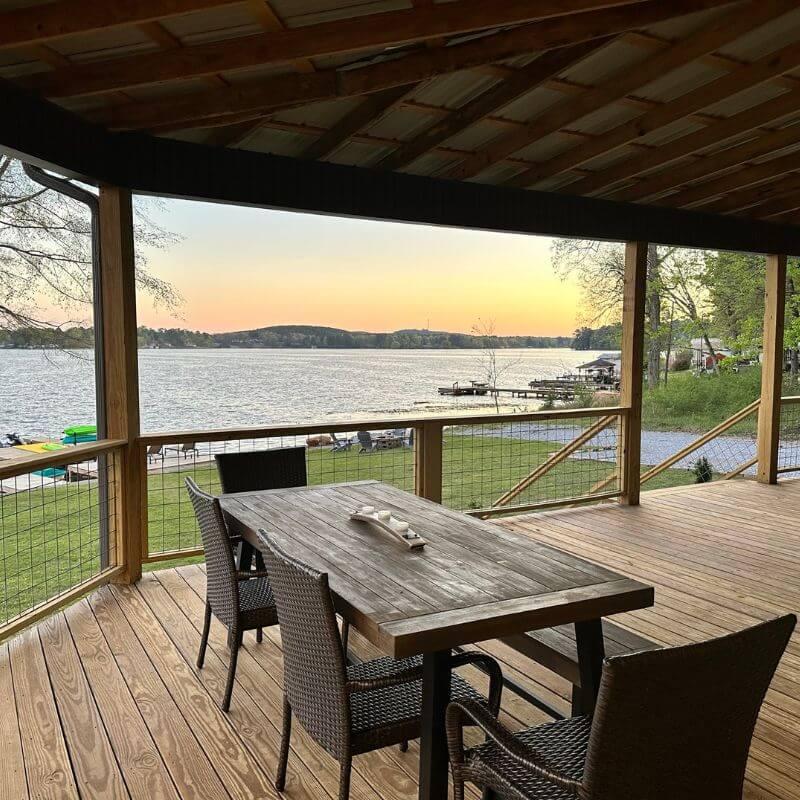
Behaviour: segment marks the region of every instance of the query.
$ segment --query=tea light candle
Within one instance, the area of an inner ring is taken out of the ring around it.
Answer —
[[[388,521],[391,517],[391,512],[387,510],[382,510],[378,512],[378,519],[382,521]]]
[[[375,511],[375,507],[370,505],[364,505],[361,510],[363,514],[368,515],[372,515]]]
[[[408,522],[402,521],[397,521],[395,524],[395,529],[400,532],[404,533],[408,532],[410,526]]]

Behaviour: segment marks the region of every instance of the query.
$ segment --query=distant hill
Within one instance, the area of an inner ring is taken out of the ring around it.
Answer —
[[[384,333],[374,333],[311,325],[278,325],[250,330],[214,334],[177,328],[159,328],[139,327],[138,334],[140,348],[329,348],[346,349],[357,348],[390,349],[479,349],[489,345],[494,348],[543,348],[572,347],[574,340],[572,336],[545,337],[535,336],[486,337],[467,334],[419,329],[406,329]],[[66,330],[19,329],[14,331],[0,331],[0,348],[61,348],[72,349],[93,347],[93,331],[91,327],[74,327]]]
[[[374,333],[319,326],[301,325],[281,325],[229,333],[213,334],[212,337],[219,347],[264,348],[335,348],[420,349],[479,348],[486,346],[486,338],[467,334],[415,329],[406,329],[384,333]],[[570,347],[573,337],[552,337],[516,336],[512,337],[491,337],[492,346],[497,348],[524,347]]]

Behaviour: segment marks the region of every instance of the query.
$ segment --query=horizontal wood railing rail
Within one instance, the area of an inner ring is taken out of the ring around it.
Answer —
[[[43,453],[36,453],[9,460],[0,461],[0,480],[11,478],[48,468],[95,459],[99,455],[117,450],[126,445],[126,440],[114,439],[106,439],[93,442],[89,442],[62,448],[64,449]]]
[[[138,443],[147,446],[201,442],[211,442],[322,434],[332,432],[338,433],[359,430],[389,429],[403,427],[419,428],[426,424],[437,423],[445,426],[470,425],[510,422],[541,421],[560,419],[599,417],[624,414],[627,410],[621,407],[603,407],[604,408],[568,409],[514,413],[494,413],[440,416],[436,415],[405,417],[386,417],[358,419],[346,421],[305,424],[292,423],[237,427],[218,429],[205,429],[144,433],[138,437]]]

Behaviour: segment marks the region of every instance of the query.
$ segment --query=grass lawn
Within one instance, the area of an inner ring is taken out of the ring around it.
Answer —
[[[81,482],[0,497],[0,623],[94,575],[99,569],[97,490],[95,482]],[[558,447],[556,443],[486,436],[466,436],[445,433],[443,460],[443,504],[462,510],[487,507],[541,463]],[[155,553],[198,547],[199,539],[192,510],[182,482],[190,474],[201,487],[216,493],[220,488],[213,464],[188,462],[181,470],[148,475],[148,517],[150,552]],[[333,454],[329,449],[308,450],[308,483],[318,484],[376,478],[412,492],[414,480],[414,454],[410,448],[385,450],[363,455],[355,448]],[[586,459],[567,459],[512,502],[521,504],[581,496],[615,469],[612,463]],[[668,470],[646,485],[648,489],[693,482],[693,476],[684,470]],[[167,561],[170,566],[198,558]],[[161,562],[146,566],[153,569],[162,566]],[[605,491],[617,487],[612,483]]]

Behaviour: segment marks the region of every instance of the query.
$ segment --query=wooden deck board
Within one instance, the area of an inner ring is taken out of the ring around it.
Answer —
[[[267,629],[262,645],[246,635],[230,715],[218,710],[228,659],[225,630],[214,622],[204,669],[194,666],[202,621],[205,574],[201,565],[148,573],[136,587],[107,586],[0,647],[0,757],[0,796],[23,800],[34,797],[215,798],[279,797],[272,784],[278,751],[282,684],[281,640],[278,628]],[[669,646],[731,631],[785,611],[800,610],[800,480],[769,487],[741,481],[644,493],[639,509],[611,505],[510,518],[497,523],[656,587],[656,606],[614,618],[625,627]],[[800,800],[800,634],[796,634],[765,701],[752,749],[745,800]],[[392,748],[356,758],[352,789],[353,800],[415,800],[418,747],[413,742],[406,754]],[[338,767],[297,725],[293,735],[286,793],[291,800],[331,800],[336,797]],[[566,713],[569,707],[569,684],[495,640],[478,645],[499,658],[506,673]],[[507,692],[501,719],[513,729],[546,721],[542,713]],[[376,655],[375,647],[354,634],[351,645],[361,658]],[[472,668],[463,674],[484,689],[486,677]]]
[[[559,511],[504,520],[501,525],[530,533],[541,540],[656,586],[656,602],[653,608],[621,615],[615,621],[664,645],[675,645],[725,633],[787,611],[800,611],[800,526],[796,525],[800,506],[800,481],[787,481],[775,486],[762,486],[748,480],[645,493],[639,508],[625,508],[616,505]],[[748,769],[747,798],[800,798],[800,635],[796,632],[770,689],[757,728]]]

